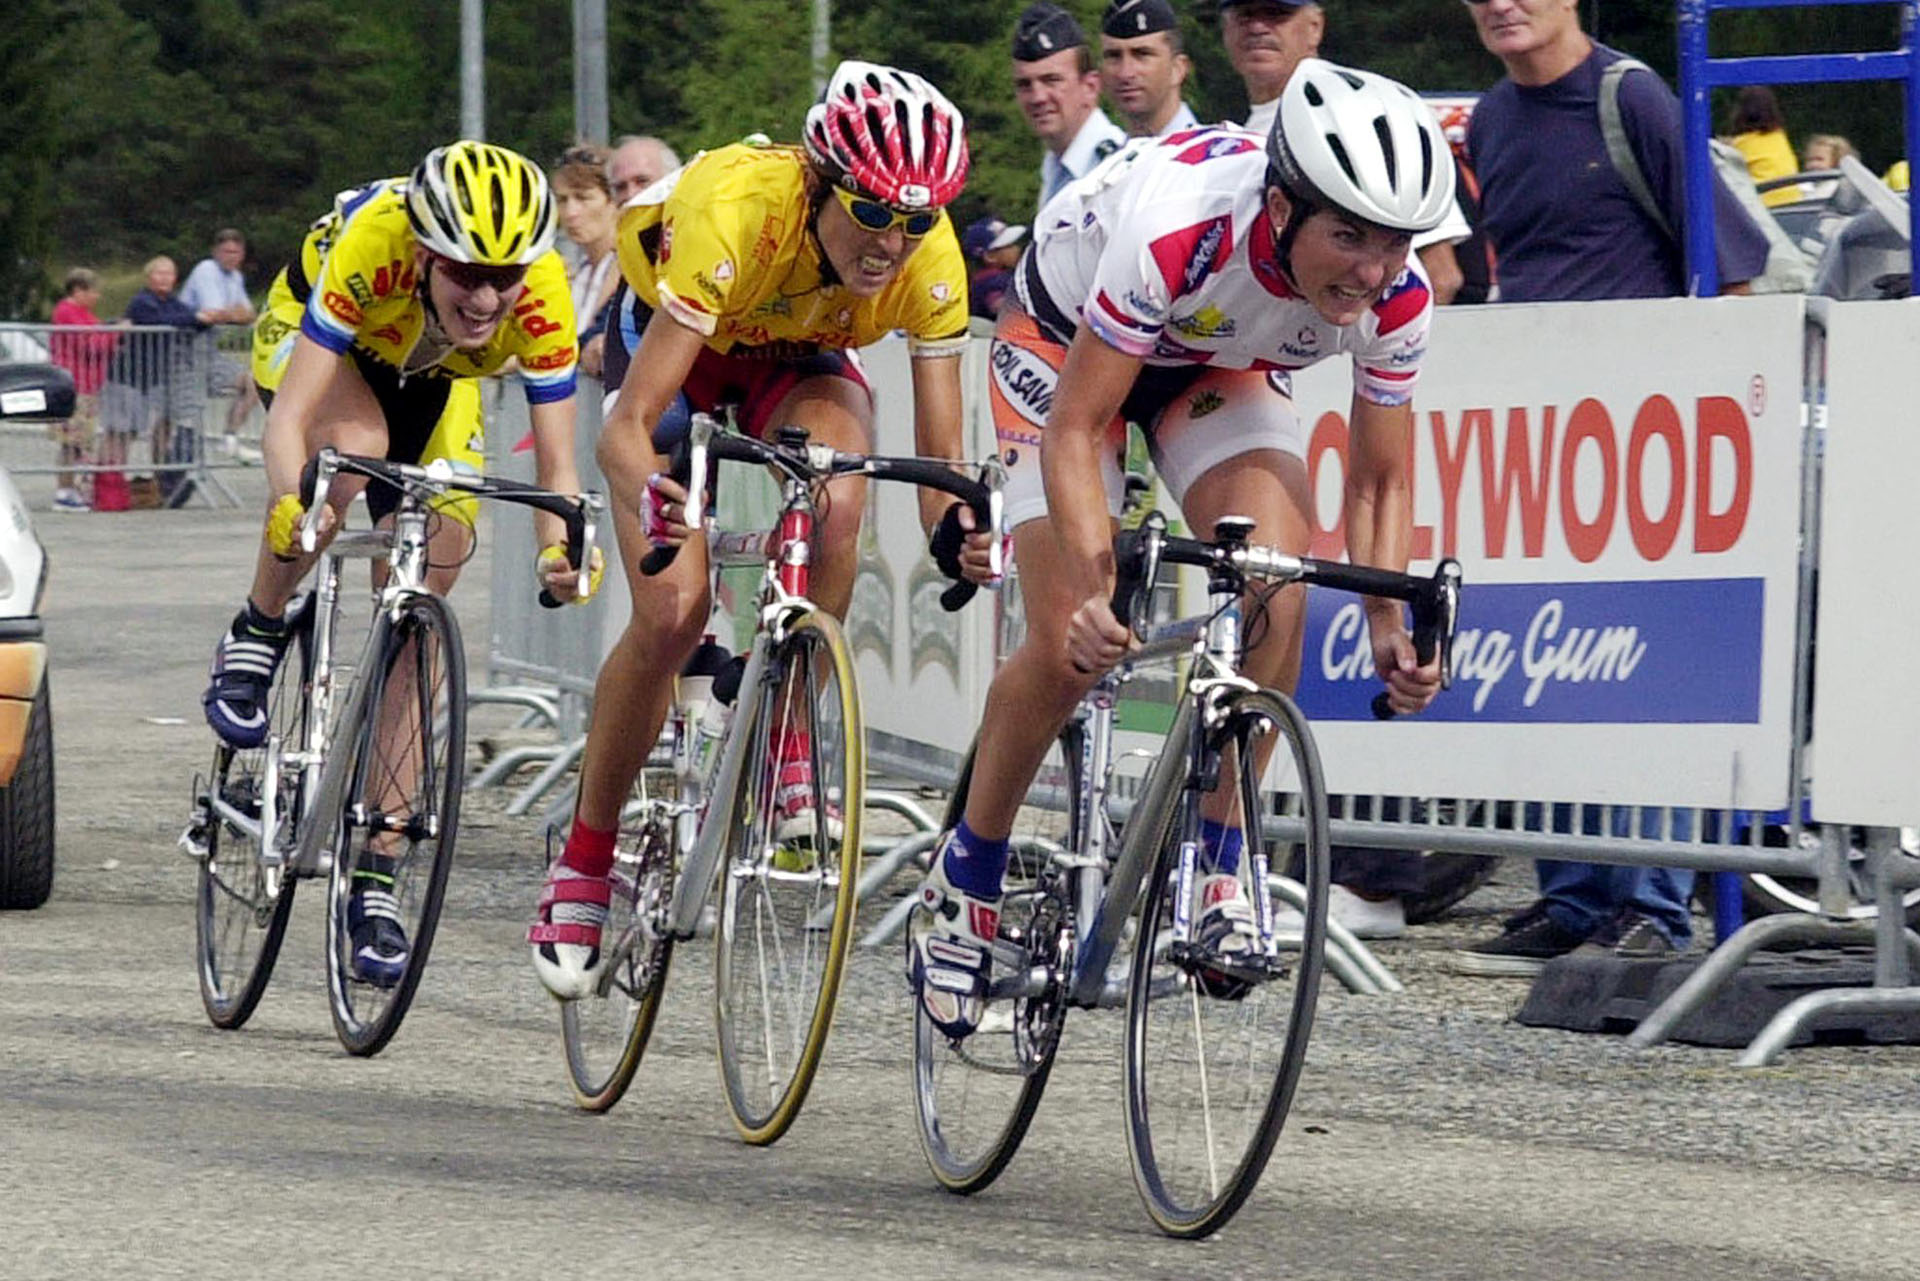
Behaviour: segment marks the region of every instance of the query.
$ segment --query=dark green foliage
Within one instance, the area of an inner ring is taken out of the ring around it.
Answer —
[[[231,223],[250,233],[253,283],[261,288],[338,189],[409,168],[427,147],[452,137],[459,126],[459,0],[9,0],[0,47],[0,315],[43,314],[48,285],[72,262],[123,266],[166,251],[188,266],[205,252],[213,229]],[[659,133],[685,154],[757,131],[791,140],[812,95],[809,0],[607,0],[612,132]],[[975,174],[954,213],[963,222],[989,209],[1022,221],[1032,213],[1040,151],[1012,100],[1009,36],[1023,0],[834,0],[833,55],[896,63],[926,73],[968,114]],[[495,0],[487,6],[487,135],[547,162],[574,137],[570,0]],[[1480,48],[1466,9],[1450,0],[1332,0],[1324,52],[1434,91],[1483,89],[1500,77],[1500,65]],[[1764,10],[1716,16],[1712,30],[1716,55],[1894,48],[1898,41],[1896,6]],[[1814,131],[1848,134],[1876,170],[1902,154],[1898,85],[1782,87],[1780,96],[1795,143]],[[1582,0],[1587,30],[1672,76],[1676,65],[1674,0]],[[1213,0],[1182,0],[1186,45],[1195,65],[1187,96],[1203,119],[1241,118],[1247,103],[1222,49]],[[1094,34],[1106,0],[1066,0]],[[1716,124],[1730,103],[1716,98]]]

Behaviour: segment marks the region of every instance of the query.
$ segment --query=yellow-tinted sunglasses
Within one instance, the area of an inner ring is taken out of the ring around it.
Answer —
[[[836,185],[832,190],[850,218],[863,230],[877,234],[886,232],[899,225],[909,239],[919,239],[929,234],[937,224],[940,216],[940,210],[926,210],[911,212],[899,211],[883,203],[859,197]]]

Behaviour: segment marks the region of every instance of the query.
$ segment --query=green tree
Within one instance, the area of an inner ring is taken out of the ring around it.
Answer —
[[[49,201],[56,141],[46,128],[57,64],[52,58],[55,15],[50,0],[15,0],[5,23],[0,25],[0,136],[8,140],[0,155],[0,316],[23,315],[41,302],[52,271],[48,259],[52,212]]]

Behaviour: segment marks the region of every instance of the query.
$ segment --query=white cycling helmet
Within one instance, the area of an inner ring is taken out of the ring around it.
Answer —
[[[1431,108],[1408,88],[1384,76],[1311,58],[1300,61],[1285,87],[1268,140],[1268,158],[1283,188],[1312,203],[1342,210],[1365,222],[1398,231],[1421,232],[1438,226],[1454,203],[1453,158],[1438,120]]]

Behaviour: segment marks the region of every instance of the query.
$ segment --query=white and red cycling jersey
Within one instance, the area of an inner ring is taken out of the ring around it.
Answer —
[[[1132,144],[1056,195],[1039,213],[1032,245],[1015,278],[1021,306],[1060,342],[1066,343],[1081,320],[1111,347],[1158,367],[1191,364],[1274,371],[1296,371],[1343,352],[1353,356],[1355,394],[1385,406],[1408,402],[1426,349],[1433,303],[1428,283],[1414,255],[1369,311],[1351,325],[1333,325],[1289,286],[1278,262],[1265,200],[1267,160],[1262,136],[1233,126],[1209,126]]]

